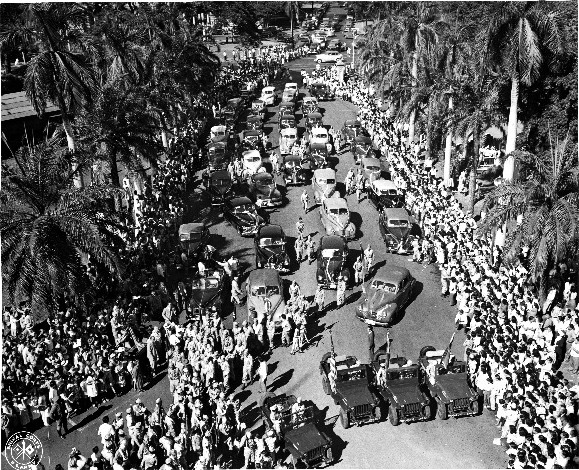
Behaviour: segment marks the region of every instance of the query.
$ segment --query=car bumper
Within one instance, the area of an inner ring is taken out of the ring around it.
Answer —
[[[357,319],[371,326],[383,326],[385,327],[390,325],[394,316],[395,312],[394,312],[387,318],[377,318],[371,315],[371,312],[367,311],[363,311],[357,308],[355,314]]]

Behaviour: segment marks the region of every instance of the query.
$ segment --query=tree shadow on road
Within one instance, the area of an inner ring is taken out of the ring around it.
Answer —
[[[91,413],[89,413],[78,423],[69,429],[68,434],[69,434],[76,430],[81,428],[86,425],[100,416],[106,411],[112,408],[113,405],[109,403],[110,404],[102,405],[100,406]]]

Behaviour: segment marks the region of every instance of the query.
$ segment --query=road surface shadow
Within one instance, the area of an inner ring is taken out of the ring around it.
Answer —
[[[239,400],[240,404],[241,403],[245,402],[251,395],[251,391],[250,391],[246,389],[240,391],[234,395],[234,400]]]
[[[364,236],[364,232],[361,229],[362,222],[362,218],[360,214],[357,212],[350,212],[350,220],[354,225],[356,229],[355,235],[355,239],[360,239]]]
[[[69,429],[68,434],[69,434],[76,430],[81,428],[100,416],[107,410],[111,409],[113,405],[109,403],[109,404],[99,406],[98,408],[91,413],[89,413],[78,423],[74,426]]]
[[[292,377],[294,372],[293,368],[284,372],[273,380],[269,387],[269,392],[274,392],[279,389],[288,384]]]
[[[248,429],[253,427],[258,420],[260,419],[261,415],[259,408],[256,401],[254,401],[249,405],[244,408],[241,412],[242,421],[246,424]]]

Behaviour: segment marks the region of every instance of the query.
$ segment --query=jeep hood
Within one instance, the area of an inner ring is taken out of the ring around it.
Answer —
[[[231,188],[231,185],[211,185],[210,187],[209,185],[209,190],[213,193],[217,195],[223,195],[227,193]]]
[[[308,452],[322,446],[326,446],[327,442],[314,423],[309,423],[286,432],[284,438],[289,445],[290,451],[293,455],[297,450],[297,456],[301,457]]]
[[[418,388],[418,382],[399,380],[397,381],[389,381],[387,385],[397,403],[401,405],[421,402],[423,401],[423,397]]]
[[[451,374],[447,375],[440,375],[436,376],[436,382],[444,393],[444,397],[450,400],[461,398],[472,397],[473,394],[466,381],[465,374]]]
[[[353,407],[361,405],[370,404],[374,404],[374,397],[368,389],[366,383],[355,383],[349,384],[345,382],[343,383],[338,383],[337,386],[338,393],[342,395],[348,407]]]
[[[192,290],[191,297],[191,301],[195,304],[201,307],[206,307],[211,306],[214,300],[217,296],[221,289],[214,289],[196,289]]]

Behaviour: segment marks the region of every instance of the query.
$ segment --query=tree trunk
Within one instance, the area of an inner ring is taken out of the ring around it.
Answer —
[[[409,146],[411,145],[414,139],[415,129],[416,110],[413,110],[410,115],[409,126],[409,132],[407,144]],[[417,53],[415,52],[413,53],[411,74],[412,76],[412,88],[414,89],[417,85],[417,67],[418,69],[417,60]]]
[[[115,186],[116,187],[121,187],[118,169],[117,161],[116,156],[116,152],[112,151],[109,155],[110,174],[111,184]]]
[[[473,139],[474,149],[472,158],[471,163],[471,171],[469,181],[469,209],[474,216],[475,197],[476,181],[476,172],[478,165],[478,160],[480,148],[480,130],[477,125],[473,131]]]
[[[516,149],[517,124],[518,122],[517,113],[519,89],[519,81],[518,77],[512,77],[511,95],[511,99],[508,124],[507,141],[505,151],[507,158],[504,164],[503,174],[503,178],[508,181],[512,181],[515,176],[515,163],[513,158],[510,154]]]
[[[428,111],[426,131],[426,159],[429,160],[432,158],[432,113],[433,115],[432,106],[432,96],[430,96],[428,104]]]
[[[447,188],[453,186],[451,179],[451,162],[452,140],[452,130],[453,129],[449,128],[447,133],[445,145],[445,158],[444,163],[443,178],[444,184]],[[448,105],[448,109],[450,112],[453,108],[453,102],[452,97],[450,95]]]
[[[293,3],[291,2],[289,2],[289,6],[290,26],[291,33],[292,49],[294,45],[294,30],[293,11]]]

